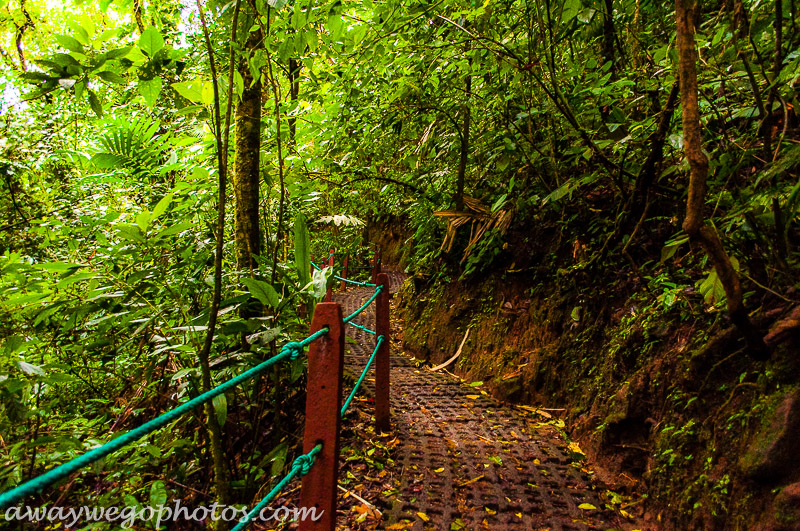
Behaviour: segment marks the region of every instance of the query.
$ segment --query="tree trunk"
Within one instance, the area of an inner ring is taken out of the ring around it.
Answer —
[[[615,31],[613,17],[613,0],[605,0],[604,2],[605,10],[603,34],[603,59],[607,62],[611,62],[611,72],[616,72],[616,66],[614,45],[615,41]]]
[[[235,158],[233,182],[236,201],[235,224],[237,259],[237,269],[254,271],[258,268],[254,256],[261,255],[261,245],[259,215],[260,157],[260,126],[262,110],[261,101],[261,83],[259,79],[254,82],[249,67],[245,59],[240,65],[239,71],[244,82],[244,88],[241,100],[236,109],[235,122]],[[261,32],[257,30],[250,33],[246,45],[248,50],[254,50],[261,41]]]
[[[288,68],[288,75],[290,98],[291,103],[295,105],[299,97],[300,83],[300,65],[296,59],[290,57]],[[296,115],[294,114],[287,118],[289,129],[289,139],[291,144],[295,145],[296,129]]]
[[[464,194],[465,178],[469,149],[470,114],[471,74],[467,74],[465,83],[466,93],[466,101],[463,107],[463,128],[461,136],[460,157],[457,180],[457,188],[455,200],[455,210],[458,211],[462,210],[464,205],[463,198]]]
[[[226,113],[224,129],[221,120],[221,102],[214,51],[201,1],[195,0],[199,14],[211,72],[214,98],[214,119],[212,123],[214,132],[219,183],[216,228],[216,239],[214,261],[214,286],[208,324],[202,348],[198,355],[202,379],[202,392],[208,392],[212,386],[210,358],[222,295],[222,269],[224,242],[228,162],[227,158],[230,118],[230,105]],[[218,504],[225,506],[231,503],[230,479],[221,426],[217,418],[213,403],[205,403],[205,409],[207,417],[206,427],[208,432],[214,469],[214,483]],[[234,14],[231,43],[236,41],[236,25],[241,3],[237,0]],[[225,520],[218,520],[212,527],[218,531],[226,531],[229,527]],[[232,43],[229,50],[230,56],[229,78],[233,74],[235,55]],[[228,86],[228,101],[232,100],[232,84]]]
[[[694,0],[676,0],[676,11],[680,88],[684,142],[684,151],[690,166],[690,177],[686,217],[683,223],[683,227],[692,242],[700,245],[707,255],[717,274],[726,294],[728,310],[732,321],[743,334],[748,344],[751,355],[757,359],[765,359],[769,354],[761,336],[753,325],[743,304],[742,291],[738,275],[715,230],[711,227],[705,224],[703,212],[707,187],[706,181],[709,163],[702,146],[696,65],[697,57],[694,35],[694,19],[696,4]]]
[[[140,34],[144,32],[145,30],[142,13],[142,0],[133,0],[133,11],[134,19],[136,23],[139,30]]]

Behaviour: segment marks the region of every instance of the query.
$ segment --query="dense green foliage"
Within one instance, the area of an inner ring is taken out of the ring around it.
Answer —
[[[0,3],[0,50],[5,100],[0,117],[0,342],[0,489],[7,488],[202,389],[199,361],[213,294],[219,172],[234,166],[218,164],[214,133],[246,94],[245,80],[261,81],[260,240],[264,243],[257,270],[237,271],[232,210],[226,211],[221,310],[210,359],[215,381],[253,365],[306,326],[307,308],[325,292],[326,274],[308,275],[308,255],[324,256],[329,246],[366,258],[359,220],[401,222],[411,229],[403,257],[411,272],[465,278],[516,265],[510,262],[526,226],[555,226],[562,251],[547,263],[555,276],[626,268],[649,285],[644,306],[674,307],[683,315],[722,312],[725,293],[713,268],[691,251],[681,227],[688,182],[677,96],[674,8],[669,2],[622,0],[513,0],[413,2],[208,2],[204,6],[211,46],[205,45],[197,5],[116,0],[51,7],[46,2],[14,0]],[[706,212],[745,281],[745,304],[754,309],[793,286],[797,276],[800,139],[797,120],[800,37],[795,2],[734,0],[698,10],[699,94],[705,149],[711,159]],[[239,501],[249,502],[259,480],[281,470],[291,440],[275,430],[279,460],[257,438],[270,427],[293,432],[300,363],[290,370],[227,399],[240,424],[225,436]],[[106,464],[69,493],[78,499],[97,487],[104,497],[132,494],[141,501],[165,488],[159,469],[179,483],[201,484],[210,474],[199,415]],[[217,421],[226,423],[227,401],[217,401]],[[246,43],[254,31],[262,37],[255,47]],[[230,147],[223,160],[241,156]],[[211,58],[219,86],[215,96]]]

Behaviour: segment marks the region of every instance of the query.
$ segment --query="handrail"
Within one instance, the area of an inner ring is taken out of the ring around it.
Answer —
[[[375,335],[377,334],[377,332],[359,324],[351,322],[349,322],[345,324],[347,324],[363,331],[370,334]]]
[[[383,290],[383,286],[377,286],[374,293],[367,302],[354,312],[347,317],[343,319],[343,323],[349,323],[355,317],[364,311],[378,296]]]
[[[294,360],[298,358],[306,346],[327,333],[327,329],[322,329],[299,342],[292,342],[285,344],[280,353],[239,375],[151,420],[132,430],[59,466],[24,483],[7,492],[0,494],[0,510],[4,509],[27,496],[32,495],[85,467],[105,457],[176,420],[183,415],[244,382],[264,372],[273,365],[286,359]]]
[[[385,338],[382,334],[377,339],[375,348],[356,383],[341,409],[341,416],[344,416],[357,391],[360,387],[382,344]]]
[[[377,285],[335,276],[340,280],[362,286],[375,287],[375,291],[364,304],[344,319],[338,304],[331,304],[319,313],[328,315],[319,320],[316,314],[311,329],[318,329],[301,341],[286,343],[277,355],[197,396],[126,433],[8,491],[0,494],[0,511],[28,496],[32,495],[95,462],[162,428],[194,409],[233,388],[263,373],[270,367],[282,361],[299,359],[305,348],[327,334],[329,339],[312,347],[309,365],[309,382],[318,382],[318,392],[333,382],[338,389],[329,399],[338,395],[335,414],[326,406],[315,409],[315,402],[307,402],[305,434],[309,433],[309,420],[330,418],[334,415],[336,423],[331,425],[333,438],[318,429],[327,422],[315,423],[317,432],[323,437],[312,436],[317,445],[295,459],[289,472],[238,522],[232,531],[242,531],[295,477],[308,475],[315,463],[319,454],[324,463],[323,468],[303,480],[303,497],[306,497],[306,482],[310,480],[310,492],[320,493],[335,510],[336,491],[336,470],[338,459],[339,421],[344,416],[374,363],[376,380],[376,426],[383,430],[388,428],[389,353],[388,349],[389,321],[388,283],[386,275],[376,273]],[[352,390],[338,410],[338,404],[341,400],[341,374],[343,359],[343,324],[348,324],[376,337],[375,347]],[[376,331],[351,321],[377,299]],[[339,361],[338,377],[330,369],[329,354]],[[328,515],[324,529],[335,527],[335,511]],[[316,369],[312,370],[312,360],[327,360],[321,365],[316,361]],[[312,528],[301,522],[300,530]],[[323,452],[322,439],[328,441]],[[326,354],[314,349],[329,349]],[[306,450],[310,445],[310,440],[306,440]],[[326,485],[325,489],[320,490],[320,485]]]

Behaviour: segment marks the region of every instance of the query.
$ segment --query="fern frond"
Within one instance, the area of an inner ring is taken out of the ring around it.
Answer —
[[[97,150],[92,158],[92,162],[101,169],[124,169],[134,175],[145,174],[155,174],[172,146],[170,133],[159,134],[160,123],[145,117],[139,117],[132,120],[124,120],[112,119],[107,122],[107,131],[98,140]]]

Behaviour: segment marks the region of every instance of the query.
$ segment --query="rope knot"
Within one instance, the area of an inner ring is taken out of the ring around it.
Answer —
[[[296,458],[293,463],[293,468],[298,468],[301,475],[305,475],[309,472],[315,461],[314,455],[303,454]]]
[[[302,344],[298,342],[289,342],[283,346],[282,350],[289,353],[289,357],[292,361],[297,359],[303,354],[304,348]]]

